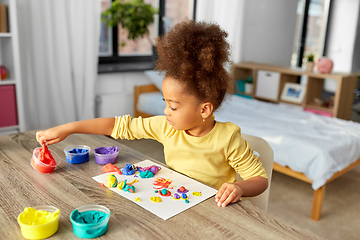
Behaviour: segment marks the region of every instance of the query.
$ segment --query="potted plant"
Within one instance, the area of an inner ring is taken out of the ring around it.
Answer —
[[[307,71],[313,71],[314,65],[314,55],[313,53],[309,53],[311,54],[307,55],[306,70]]]
[[[245,83],[245,93],[250,94],[252,94],[253,90],[253,79],[250,75],[250,77],[248,77]]]
[[[120,24],[123,29],[127,30],[128,36],[126,37],[130,40],[136,40],[140,38],[146,37],[150,43],[154,51],[154,42],[149,36],[149,27],[154,21],[154,16],[158,13],[158,9],[151,6],[151,4],[147,4],[142,0],[119,0],[112,3],[111,7],[102,13],[101,20],[106,23],[106,25],[110,27],[114,27]],[[125,46],[126,42],[122,42],[120,46]]]

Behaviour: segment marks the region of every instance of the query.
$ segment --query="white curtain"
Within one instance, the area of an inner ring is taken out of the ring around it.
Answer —
[[[241,36],[244,21],[243,14],[244,10],[245,0],[198,0],[196,10],[196,21],[214,22],[220,25],[222,29],[228,32],[228,41],[231,47],[232,61],[236,63],[242,61],[242,46],[243,44]]]
[[[73,121],[94,118],[95,94],[95,82],[97,78],[97,73],[100,27],[101,0],[18,0],[18,13],[20,48],[23,84],[25,117],[25,130],[42,129]]]

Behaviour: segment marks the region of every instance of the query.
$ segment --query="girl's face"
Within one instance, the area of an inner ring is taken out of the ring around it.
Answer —
[[[164,80],[162,85],[163,95],[166,105],[164,112],[167,116],[167,120],[172,126],[175,130],[187,130],[188,134],[192,135],[191,132],[195,132],[197,129],[201,128],[203,121],[201,113],[202,113],[202,105],[196,97],[192,95],[186,93],[182,84],[172,78],[166,77]]]

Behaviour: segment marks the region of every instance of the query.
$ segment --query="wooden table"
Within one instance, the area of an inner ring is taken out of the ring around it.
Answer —
[[[155,160],[129,148],[108,137],[91,135],[72,135],[60,143],[50,146],[62,159],[60,166],[52,173],[48,174],[39,173],[31,167],[30,162],[33,150],[40,145],[36,142],[34,131],[0,137],[0,224],[0,239],[21,239],[22,235],[17,220],[18,215],[27,207],[31,207],[39,205],[51,205],[60,209],[59,230],[50,238],[55,239],[78,239],[73,232],[69,217],[72,211],[79,206],[91,204],[98,204],[106,206],[112,211],[107,233],[99,238],[102,239],[232,239],[322,239],[316,235],[269,214],[245,202],[239,202],[223,208],[217,206],[213,197],[165,221],[139,206],[133,202],[99,185],[92,177],[103,173],[102,166],[95,162],[93,153],[90,154],[90,162],[74,165],[66,162],[63,150],[67,146],[83,144],[89,146],[93,149],[102,146],[119,146],[120,151],[117,166],[122,167],[127,163],[136,163],[146,159]]]

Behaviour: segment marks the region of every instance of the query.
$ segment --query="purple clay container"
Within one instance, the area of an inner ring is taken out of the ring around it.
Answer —
[[[96,163],[103,165],[110,163],[114,163],[117,162],[119,150],[117,145],[116,147],[101,147],[94,149],[94,154]]]

